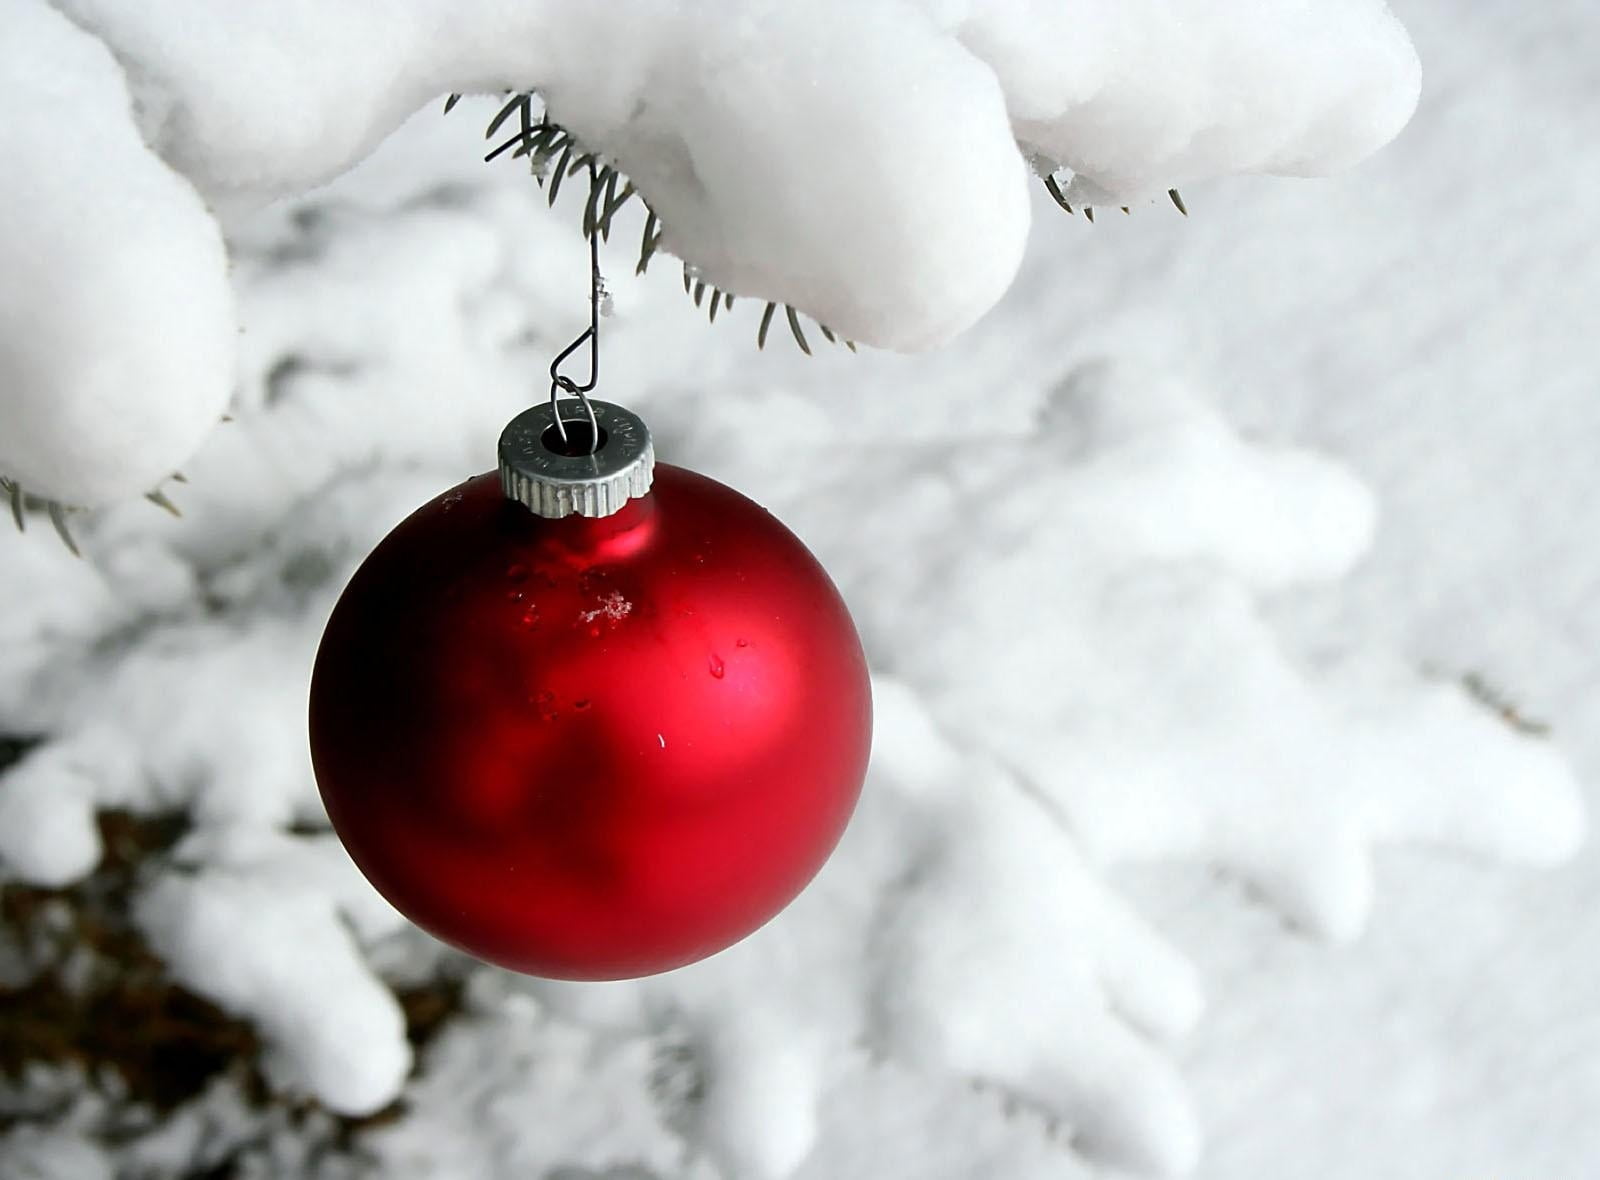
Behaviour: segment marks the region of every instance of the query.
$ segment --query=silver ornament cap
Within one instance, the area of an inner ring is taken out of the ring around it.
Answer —
[[[642,419],[622,406],[588,398],[599,434],[598,444],[590,454],[592,431],[590,418],[577,401],[564,404],[579,413],[573,417],[562,416],[566,440],[556,422],[557,406],[547,403],[528,409],[511,420],[501,434],[498,449],[500,479],[504,495],[542,517],[556,519],[572,515],[603,517],[617,512],[630,500],[647,495],[653,480],[654,454],[650,433]]]

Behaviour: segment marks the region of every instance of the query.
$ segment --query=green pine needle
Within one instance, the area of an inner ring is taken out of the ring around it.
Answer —
[[[1052,172],[1043,176],[1041,181],[1054,202],[1069,215],[1075,214],[1074,207],[1069,203],[1062,188]],[[1167,191],[1168,198],[1182,216],[1188,217],[1188,210],[1182,196],[1175,187]],[[1095,220],[1093,207],[1083,206],[1082,211],[1086,219],[1092,224]],[[1124,214],[1131,214],[1130,208],[1126,206],[1119,207]]]
[[[532,174],[546,191],[547,204],[554,207],[565,180],[593,163],[599,166],[584,204],[581,223],[585,237],[595,234],[608,242],[615,215],[635,197],[647,211],[634,273],[643,276],[664,238],[659,215],[632,181],[623,176],[614,163],[602,161],[598,154],[586,151],[566,129],[549,120],[547,111],[534,118],[534,92],[510,93],[488,123],[484,135],[489,141],[506,132],[514,118],[516,127],[483,157],[487,163],[509,153],[512,159],[527,157]],[[731,312],[736,298],[698,278],[688,262],[684,263],[683,288],[713,324],[720,313]],[[794,340],[803,353],[812,356],[812,349],[802,329],[798,310],[785,303],[786,317]],[[770,301],[763,314],[757,336],[758,348],[763,348],[778,305]],[[818,328],[830,343],[842,343],[833,331],[819,322]],[[446,113],[453,109],[461,96],[452,94],[444,104]],[[855,343],[845,340],[844,346],[855,353]],[[712,293],[709,305],[704,301],[708,290]]]

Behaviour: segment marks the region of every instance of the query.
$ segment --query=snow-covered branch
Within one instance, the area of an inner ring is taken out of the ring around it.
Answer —
[[[179,464],[217,417],[229,393],[233,322],[218,234],[201,203],[224,212],[324,183],[362,158],[409,114],[446,91],[537,90],[554,118],[627,174],[663,220],[662,245],[723,291],[791,304],[852,339],[891,349],[920,350],[949,340],[987,312],[1011,283],[1028,237],[1031,169],[1070,170],[1070,200],[1130,205],[1179,184],[1240,171],[1308,175],[1346,166],[1387,142],[1406,121],[1418,95],[1418,64],[1406,34],[1381,0],[1261,4],[1224,0],[1180,12],[1156,0],[1019,0],[981,4],[931,0],[599,4],[554,0],[419,0],[373,8],[305,0],[276,4],[95,0],[0,0],[0,95],[8,112],[0,137],[7,173],[0,214],[0,473],[42,497],[94,504],[151,490]]]

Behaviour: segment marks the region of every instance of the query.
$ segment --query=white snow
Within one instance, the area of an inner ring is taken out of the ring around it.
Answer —
[[[942,788],[939,808],[921,819],[910,871],[916,884],[886,916],[877,939],[876,1015],[885,1047],[895,1058],[934,1073],[949,1071],[997,1085],[1066,1121],[1080,1151],[1139,1172],[1182,1173],[1193,1167],[1199,1148],[1199,1129],[1182,1081],[1160,1044],[1188,1031],[1200,1013],[1200,984],[1192,967],[1092,873],[1054,817],[994,763],[948,756],[950,762],[932,777]],[[882,684],[878,697],[911,695]],[[902,721],[891,705],[889,725]]]
[[[1195,1163],[1202,1131],[1168,1047],[1200,1018],[1197,971],[1105,881],[1102,867],[1118,860],[1177,856],[1232,864],[1310,929],[1353,935],[1372,901],[1364,876],[1370,841],[1415,838],[1540,860],[1569,852],[1580,822],[1564,766],[1543,744],[1513,737],[1455,690],[1404,673],[1377,696],[1291,658],[1260,613],[1266,595],[1346,575],[1373,540],[1374,500],[1347,469],[1303,449],[1247,441],[1182,379],[1102,361],[1033,387],[1031,407],[980,409],[980,430],[960,425],[961,400],[923,406],[924,423],[883,437],[780,388],[662,387],[660,358],[693,349],[665,371],[691,375],[730,353],[685,314],[677,292],[622,275],[607,341],[608,377],[658,424],[662,447],[767,501],[813,542],[848,595],[880,666],[878,754],[863,809],[835,860],[790,912],[739,947],[701,966],[637,984],[537,989],[562,1019],[648,1041],[674,1028],[702,1073],[699,1098],[673,1131],[734,1176],[788,1176],[816,1148],[840,1066],[865,1047],[886,1065],[985,1084],[1051,1119],[1081,1152],[1150,1172],[1181,1172]],[[246,332],[239,415],[193,463],[182,522],[130,506],[84,531],[90,565],[39,555],[35,536],[0,540],[28,556],[29,586],[82,585],[76,610],[39,591],[20,600],[62,638],[8,649],[6,676],[33,729],[54,735],[0,781],[19,818],[0,838],[10,871],[38,880],[70,880],[94,861],[93,807],[187,804],[201,823],[180,871],[153,881],[139,910],[146,930],[189,986],[257,1020],[271,1041],[273,1079],[345,1111],[377,1109],[399,1093],[409,1059],[393,1005],[360,951],[395,920],[356,877],[328,878],[326,840],[271,834],[317,814],[301,729],[309,653],[343,578],[391,521],[489,460],[497,429],[528,397],[542,363],[581,317],[582,249],[525,182],[485,171],[478,189],[409,201],[430,179],[386,191],[361,173],[298,219],[272,212],[241,227],[237,278]],[[572,1138],[492,1150],[590,1159]],[[126,650],[93,642],[140,624]]]
[[[0,202],[0,460],[0,474],[40,496],[100,504],[153,490],[187,459],[223,412],[232,384],[235,321],[220,230],[191,186],[147,151],[134,124],[124,77],[104,45],[37,0],[5,0],[0,5],[0,96],[10,114],[0,122],[0,150],[7,176]]]
[[[1223,862],[1252,880],[1302,925],[1336,939],[1356,936],[1372,908],[1370,849],[1379,840],[1452,844],[1512,859],[1551,862],[1570,856],[1582,836],[1582,808],[1568,768],[1540,742],[1518,739],[1484,717],[1460,684],[1425,685],[1417,674],[1365,668],[1296,667],[1259,614],[1259,593],[1345,575],[1369,546],[1375,510],[1369,493],[1343,469],[1297,449],[1247,445],[1182,384],[1089,364],[1056,386],[1032,432],[891,449],[869,432],[857,442],[824,436],[808,447],[793,430],[785,468],[746,462],[728,445],[708,449],[707,460],[754,489],[809,535],[839,540],[822,551],[875,652],[918,689],[964,748],[982,750],[1048,800],[1097,863],[1178,857]],[[751,407],[728,401],[712,410],[710,429],[719,442],[718,415],[741,418]],[[840,503],[879,505],[839,532]],[[770,398],[755,413],[779,421],[790,399]],[[812,485],[829,465],[837,472],[833,498]]]
[[[180,852],[180,871],[166,874],[139,898],[138,917],[151,946],[188,985],[230,1010],[252,1013],[270,1047],[262,1065],[269,1081],[286,1093],[313,1095],[338,1114],[371,1115],[394,1099],[412,1064],[398,1002],[364,963],[355,936],[374,937],[397,927],[402,921],[362,880],[332,837],[300,839],[222,831],[204,833]]]
[[[423,1106],[447,1105],[468,1112],[468,1117],[442,1135],[437,1127],[405,1119],[380,1132],[373,1141],[392,1174],[414,1180],[462,1180],[501,1175],[549,1175],[551,1160],[560,1159],[574,1169],[606,1169],[617,1165],[649,1168],[654,1175],[707,1175],[682,1171],[686,1153],[656,1097],[657,1048],[648,1037],[600,1034],[556,1017],[530,996],[506,986],[501,977],[485,976],[476,981],[469,1017],[448,1030],[430,1050],[422,1077],[408,1093],[412,1101]]]
[[[270,5],[162,0],[131,6],[110,0],[6,0],[9,54],[0,68],[0,94],[15,113],[0,147],[27,183],[7,186],[0,266],[23,278],[0,313],[7,340],[0,470],[44,496],[95,505],[146,490],[189,455],[225,399],[233,320],[215,231],[193,192],[152,157],[153,151],[225,214],[329,180],[360,160],[410,114],[445,92],[537,89],[553,117],[626,173],[663,220],[661,247],[727,293],[791,304],[849,339],[905,351],[949,341],[995,305],[1015,277],[1030,224],[1030,168],[1072,168],[1071,199],[1125,204],[1199,178],[1254,170],[1303,175],[1347,166],[1396,135],[1417,99],[1418,64],[1407,37],[1380,0],[1267,6],[1224,0],[1178,15],[1159,3],[1072,5],[1036,0],[980,5],[885,0],[721,5],[416,0],[371,11],[304,0]],[[72,151],[56,150],[67,126],[75,127]]]
[[[114,1180],[113,1164],[107,1154],[85,1138],[68,1130],[23,1124],[0,1136],[0,1160],[6,1161],[11,1174],[26,1180]]]
[[[1391,140],[1410,118],[1418,99],[1421,72],[1409,36],[1383,0],[1339,0],[1333,3],[1189,4],[1176,11],[1158,0],[1097,0],[1069,5],[1049,0],[1006,0],[943,7],[962,10],[954,25],[964,45],[993,68],[1002,83],[1020,144],[1074,174],[1066,196],[1080,205],[1123,205],[1214,176],[1251,171],[1288,175],[1320,175],[1354,164]]]
[[[427,92],[304,121],[318,88],[345,85],[322,54],[296,56],[293,118],[252,128],[248,100],[179,116],[229,49],[188,56],[150,32],[205,6],[79,15],[148,68],[133,82],[143,126],[168,159],[233,160],[197,185],[226,205],[241,325],[238,421],[217,429],[174,490],[186,517],[129,504],[79,527],[88,561],[76,562],[37,530],[0,536],[0,731],[49,739],[0,777],[0,874],[44,883],[79,877],[94,861],[97,805],[193,809],[199,828],[142,893],[139,919],[182,980],[250,1018],[270,1041],[272,1084],[345,1111],[372,1111],[401,1095],[407,1114],[359,1137],[376,1175],[1086,1177],[1103,1162],[1230,1179],[1534,1175],[1582,1178],[1597,1153],[1592,857],[1549,877],[1483,867],[1570,857],[1584,827],[1569,758],[1596,772],[1592,365],[1572,345],[1600,280],[1581,192],[1595,165],[1581,146],[1597,105],[1579,5],[1538,13],[1509,50],[1501,30],[1454,5],[1413,5],[1444,63],[1444,95],[1405,152],[1348,181],[1308,187],[1221,186],[1188,193],[1194,217],[1138,209],[1090,228],[1035,199],[1042,226],[1013,298],[943,355],[804,358],[751,347],[757,306],[709,329],[676,290],[676,275],[631,276],[637,212],[606,256],[617,313],[606,322],[603,390],[652,422],[666,459],[728,480],[772,506],[815,547],[851,598],[877,666],[878,736],[864,808],[817,883],[778,922],[697,968],[634,984],[544,985],[474,972],[468,1013],[412,1064],[387,981],[427,973],[439,950],[398,929],[324,834],[303,750],[308,654],[342,578],[394,520],[464,475],[490,466],[494,438],[583,319],[586,268],[573,208],[549,215],[526,175],[473,156],[487,101],[424,113],[356,172],[316,195],[252,214],[241,199],[316,180],[380,136]],[[108,1157],[180,1175],[221,1127],[255,1127],[230,1083],[110,1153],[87,1109],[0,1140],[0,1172],[17,1159],[65,1176],[109,1168]],[[1262,37],[1344,29],[1360,61],[1382,61],[1395,27],[1375,5],[1260,6]],[[1536,714],[1554,713],[1554,740],[1525,736],[1467,695],[1461,673],[1480,668]],[[1247,105],[1232,133],[1198,134],[1226,106],[1184,105],[1181,129],[1249,168]],[[1385,128],[1364,66],[1331,110],[1347,132]],[[981,58],[971,16],[1030,8],[923,5],[924,19]],[[1485,154],[1539,195],[1543,218],[1518,220],[1508,189],[1472,184]],[[995,69],[1015,124],[1017,94],[1060,100],[1052,71]],[[1136,53],[1082,103],[1139,102]],[[1107,46],[1116,16],[1078,22],[1072,45]],[[252,138],[272,133],[282,169],[251,174]],[[1335,36],[1306,42],[1310,103]],[[611,36],[605,10],[562,29]],[[312,7],[284,6],[283,29],[314,25]]]

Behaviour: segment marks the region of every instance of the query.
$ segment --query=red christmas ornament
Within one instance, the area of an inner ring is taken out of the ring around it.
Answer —
[[[519,971],[556,978],[601,980],[652,974],[708,956],[747,935],[782,909],[818,871],[846,827],[865,774],[871,731],[870,687],[861,645],[841,597],[810,552],[766,510],[718,482],[675,466],[655,465],[644,424],[624,409],[593,401],[602,445],[589,456],[588,421],[566,424],[580,448],[564,446],[546,406],[518,416],[501,439],[501,470],[474,477],[419,509],[390,533],[359,569],[335,608],[317,656],[311,694],[310,736],[317,781],[334,827],[369,880],[410,920],[473,955]]]

